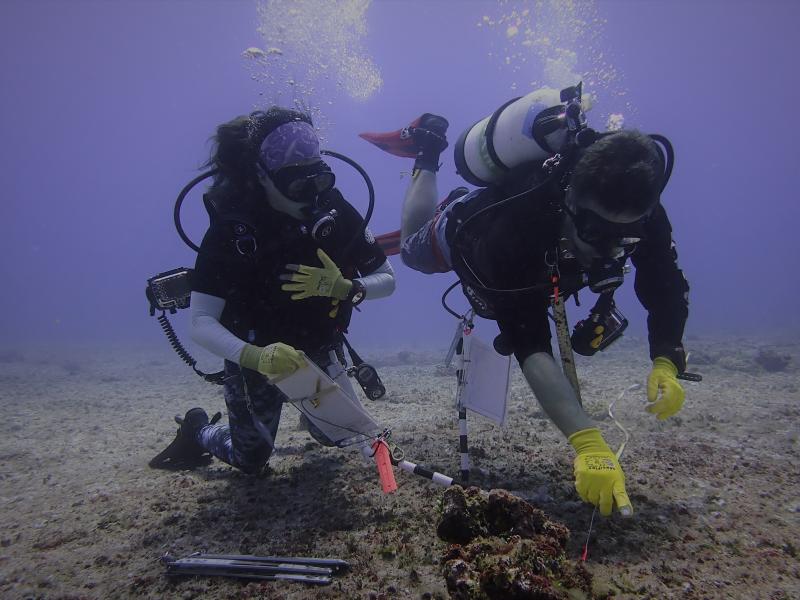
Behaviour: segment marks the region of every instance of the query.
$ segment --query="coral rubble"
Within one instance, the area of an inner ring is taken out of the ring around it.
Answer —
[[[441,559],[442,568],[451,597],[460,600],[489,600],[502,599],[551,600],[593,598],[591,576],[584,566],[566,558],[565,549],[570,531],[564,526],[549,520],[544,512],[504,490],[483,491],[474,487],[464,489],[455,485],[444,492],[437,532],[440,538],[451,543]]]

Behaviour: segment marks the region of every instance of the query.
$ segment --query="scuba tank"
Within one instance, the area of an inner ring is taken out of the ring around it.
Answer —
[[[513,99],[504,104],[491,114],[464,131],[455,144],[454,157],[458,173],[469,183],[482,187],[500,182],[510,170],[521,164],[536,161],[543,161],[561,151],[568,140],[570,130],[575,131],[585,127],[584,109],[589,109],[588,97],[582,95],[582,84],[559,91],[551,88],[541,88],[522,97]],[[574,102],[577,96],[580,102]]]
[[[456,143],[455,160],[461,176],[471,183],[493,187],[503,183],[513,168],[529,165],[542,176],[529,188],[502,199],[485,203],[475,199],[476,205],[460,204],[453,208],[453,218],[447,221],[447,233],[454,269],[460,278],[464,292],[476,313],[486,318],[494,318],[489,295],[497,300],[508,294],[548,292],[553,287],[549,281],[523,287],[498,288],[481,279],[469,256],[474,244],[469,238],[470,225],[486,213],[508,208],[513,205],[530,204],[533,197],[547,202],[540,205],[557,213],[561,211],[561,200],[552,201],[553,187],[561,190],[579,150],[593,143],[599,137],[596,131],[588,127],[583,107],[582,81],[574,86],[559,91],[545,88],[506,103],[491,115],[465,131]],[[479,179],[477,173],[488,180]]]

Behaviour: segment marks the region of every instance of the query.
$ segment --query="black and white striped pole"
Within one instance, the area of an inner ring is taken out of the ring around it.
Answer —
[[[459,406],[459,443],[460,459],[461,479],[463,483],[468,483],[471,465],[469,456],[468,443],[467,415],[466,410],[463,406]]]
[[[463,405],[462,398],[466,384],[466,347],[466,336],[470,334],[472,330],[472,322],[465,319],[461,324],[461,329],[460,338],[457,344],[455,353],[457,358],[457,403],[459,430],[459,448],[460,460],[461,480],[464,484],[468,483],[471,467],[470,463],[468,439],[467,412],[466,407]]]
[[[395,464],[397,467],[405,471],[422,477],[430,480],[440,485],[447,487],[453,484],[453,478],[449,477],[445,475],[428,469],[410,461],[404,460],[398,460]]]
[[[456,361],[457,388],[456,405],[458,413],[460,466],[462,483],[468,483],[471,465],[469,456],[467,416],[466,409],[462,403],[462,393],[466,384],[465,373],[465,336],[469,335],[474,328],[473,319],[474,313],[470,310],[460,320],[444,362],[445,367],[449,367],[455,357]]]

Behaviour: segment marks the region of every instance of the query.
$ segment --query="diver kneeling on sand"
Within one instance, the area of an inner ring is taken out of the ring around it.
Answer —
[[[589,317],[577,326],[571,344],[580,354],[592,354],[617,338],[626,323],[614,306],[613,291],[622,283],[626,258],[636,267],[635,292],[648,313],[650,354],[653,364],[648,381],[648,411],[663,420],[681,410],[685,394],[677,379],[686,369],[682,338],[688,311],[688,284],[679,268],[669,220],[659,198],[672,168],[672,150],[666,138],[628,131],[598,133],[586,126],[580,85],[561,91],[542,89],[509,103],[465,132],[456,144],[455,159],[459,174],[482,189],[450,195],[438,208],[437,177],[440,154],[447,146],[447,119],[427,113],[406,128],[390,134],[361,134],[365,138],[393,155],[415,157],[414,172],[403,202],[400,238],[402,259],[408,267],[426,273],[455,271],[475,314],[496,321],[500,330],[494,348],[503,355],[515,354],[526,379],[543,409],[576,450],[575,483],[579,496],[609,515],[615,505],[624,515],[633,513],[619,461],[581,405],[577,389],[553,359],[548,311],[585,286],[600,296]]]
[[[216,168],[213,183],[203,198],[212,220],[200,247],[192,279],[191,306],[192,337],[200,346],[225,359],[224,386],[229,425],[210,422],[204,409],[194,407],[181,419],[177,439],[150,466],[187,466],[209,454],[248,473],[262,473],[272,453],[285,396],[269,379],[292,373],[311,360],[333,377],[343,369],[344,355],[342,345],[353,307],[363,300],[389,296],[396,286],[392,268],[359,214],[334,187],[335,175],[321,158],[318,138],[307,114],[275,107],[237,118],[218,127],[209,166]],[[323,444],[330,443],[322,432],[306,421],[310,433]],[[342,379],[348,394],[356,397],[346,378]]]

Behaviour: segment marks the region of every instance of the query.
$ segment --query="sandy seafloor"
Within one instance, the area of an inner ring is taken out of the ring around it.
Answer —
[[[0,598],[447,598],[438,561],[447,544],[436,538],[437,506],[443,488],[398,471],[399,490],[390,496],[381,493],[376,472],[355,450],[320,447],[299,427],[296,410],[286,406],[270,475],[260,479],[245,476],[217,461],[196,471],[179,473],[149,470],[146,462],[175,436],[172,416],[198,404],[211,412],[225,409],[220,388],[204,383],[162,343],[149,348],[86,346],[0,352]],[[686,384],[688,402],[679,416],[661,424],[642,410],[643,392],[625,397],[615,411],[634,435],[622,460],[635,517],[600,519],[593,530],[588,562],[598,593],[621,598],[800,598],[800,443],[800,345],[741,338],[698,338],[688,343],[701,363],[693,366],[706,377],[702,384]],[[505,488],[531,502],[571,529],[568,555],[579,558],[592,510],[577,499],[572,480],[572,449],[541,412],[515,365],[512,374],[508,422],[504,430],[482,417],[470,416],[474,483],[486,488]],[[394,427],[394,439],[411,459],[455,476],[458,472],[458,432],[453,405],[455,376],[438,366],[442,352],[412,350],[400,357],[395,348],[379,354],[362,352],[377,363],[389,391],[384,400],[364,403],[380,421]],[[335,557],[349,560],[353,569],[327,588],[280,582],[253,583],[215,578],[167,579],[158,558],[166,552],[178,557],[202,550],[210,552]],[[606,404],[632,383],[644,381],[649,367],[643,340],[627,337],[610,350],[579,364],[586,406],[614,446],[623,438],[605,415]],[[752,360],[764,346],[793,356],[784,372],[767,372]]]

